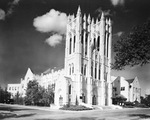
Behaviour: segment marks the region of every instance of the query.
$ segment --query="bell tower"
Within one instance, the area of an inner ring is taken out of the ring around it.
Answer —
[[[68,18],[67,27],[66,38],[65,59],[65,75],[67,79],[68,83],[68,100],[73,104],[78,100],[79,104],[83,102],[92,105],[90,104],[97,105],[110,105],[111,103],[111,78],[110,74],[111,70],[110,68],[111,62],[111,51],[112,31],[111,20],[106,18],[103,12],[102,11],[101,18],[99,19],[93,20],[95,19],[89,16],[91,15],[86,16],[86,14],[82,15],[80,7],[78,7],[77,14],[75,15],[69,15]]]

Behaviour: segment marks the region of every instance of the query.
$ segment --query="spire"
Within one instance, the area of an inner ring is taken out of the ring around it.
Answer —
[[[68,21],[70,21],[70,13],[68,16]]]
[[[79,5],[78,7],[77,14],[81,14],[81,10]]]
[[[96,19],[96,25],[98,23],[98,19]]]
[[[104,13],[102,12],[101,16],[101,20],[102,20],[106,19],[104,17]]]
[[[98,31],[99,30],[98,19],[96,19],[96,30]]]
[[[108,21],[109,22],[107,18],[106,20],[106,31],[108,31],[108,23],[109,25]]]
[[[86,29],[86,15],[84,13],[83,21],[84,19],[83,28]]]
[[[109,27],[109,33],[112,33],[112,23],[110,17],[108,21]]]
[[[88,16],[87,22],[90,24],[91,20],[90,13]]]
[[[74,23],[75,25],[74,21],[75,17],[73,13],[72,18],[72,28],[73,30],[75,26]]]
[[[111,25],[112,25],[112,22],[110,18],[109,17],[108,24]]]
[[[86,21],[86,15],[84,14],[83,20]]]
[[[109,20],[107,18],[106,20],[106,24],[109,24]]]
[[[93,26],[94,22],[94,19],[92,17],[92,21],[91,23]]]
[[[75,17],[73,13],[72,18],[73,21]]]

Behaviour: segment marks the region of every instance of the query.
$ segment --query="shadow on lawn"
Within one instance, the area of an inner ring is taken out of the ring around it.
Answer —
[[[35,113],[31,113],[33,114],[24,114],[16,116],[16,118],[25,117],[27,117],[35,115]]]
[[[28,110],[33,110],[35,109],[31,109],[25,108],[24,109],[20,108],[10,107],[0,106],[0,110],[5,111],[10,111],[11,112],[15,111]]]
[[[56,119],[56,120],[106,120],[104,119],[99,119],[96,117],[80,117],[78,118],[68,118],[60,119]],[[37,120],[55,120],[55,119],[36,119]]]
[[[145,118],[150,118],[150,115],[144,114],[131,114],[128,116],[133,117]]]
[[[17,115],[12,113],[8,113],[2,112],[0,114],[0,119],[11,118],[16,118],[27,117],[35,115],[36,114],[27,114]]]

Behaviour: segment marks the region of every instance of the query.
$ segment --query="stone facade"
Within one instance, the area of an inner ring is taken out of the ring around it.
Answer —
[[[36,78],[41,86],[46,87],[47,89],[48,85],[54,84],[55,88],[55,99],[54,104],[58,106],[69,103],[74,104],[78,101],[79,104],[83,102],[90,105],[111,105],[112,101],[111,99],[112,95],[111,76],[110,77],[111,67],[110,69],[111,61],[111,51],[112,33],[112,29],[111,20],[106,18],[102,12],[100,20],[97,19],[96,21],[88,15],[88,18],[86,15],[82,16],[80,7],[79,6],[76,16],[72,15],[68,15],[68,19],[66,35],[65,60],[65,68],[61,70],[56,71],[52,70],[48,70],[40,75],[32,75],[29,69],[29,74],[21,82],[22,85],[26,86],[29,80]]]
[[[16,97],[14,96],[18,93],[16,92],[20,93],[21,89],[21,84],[8,84],[7,87],[7,91],[11,93],[11,98]]]

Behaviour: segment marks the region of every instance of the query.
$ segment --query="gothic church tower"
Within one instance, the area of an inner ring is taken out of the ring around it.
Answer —
[[[68,15],[68,19],[66,37],[65,59],[65,78],[66,78],[68,82],[67,95],[68,103],[69,101],[73,104],[75,104],[77,100],[79,103],[83,102],[87,104],[94,105],[111,105],[111,83],[110,79],[111,79],[110,73],[111,69],[110,67],[111,61],[111,51],[112,33],[112,29],[111,20],[106,18],[105,17],[103,13],[102,14],[100,20],[97,19],[96,21],[88,15],[88,18],[85,14],[82,16],[80,7],[79,6],[76,16],[72,15]]]

